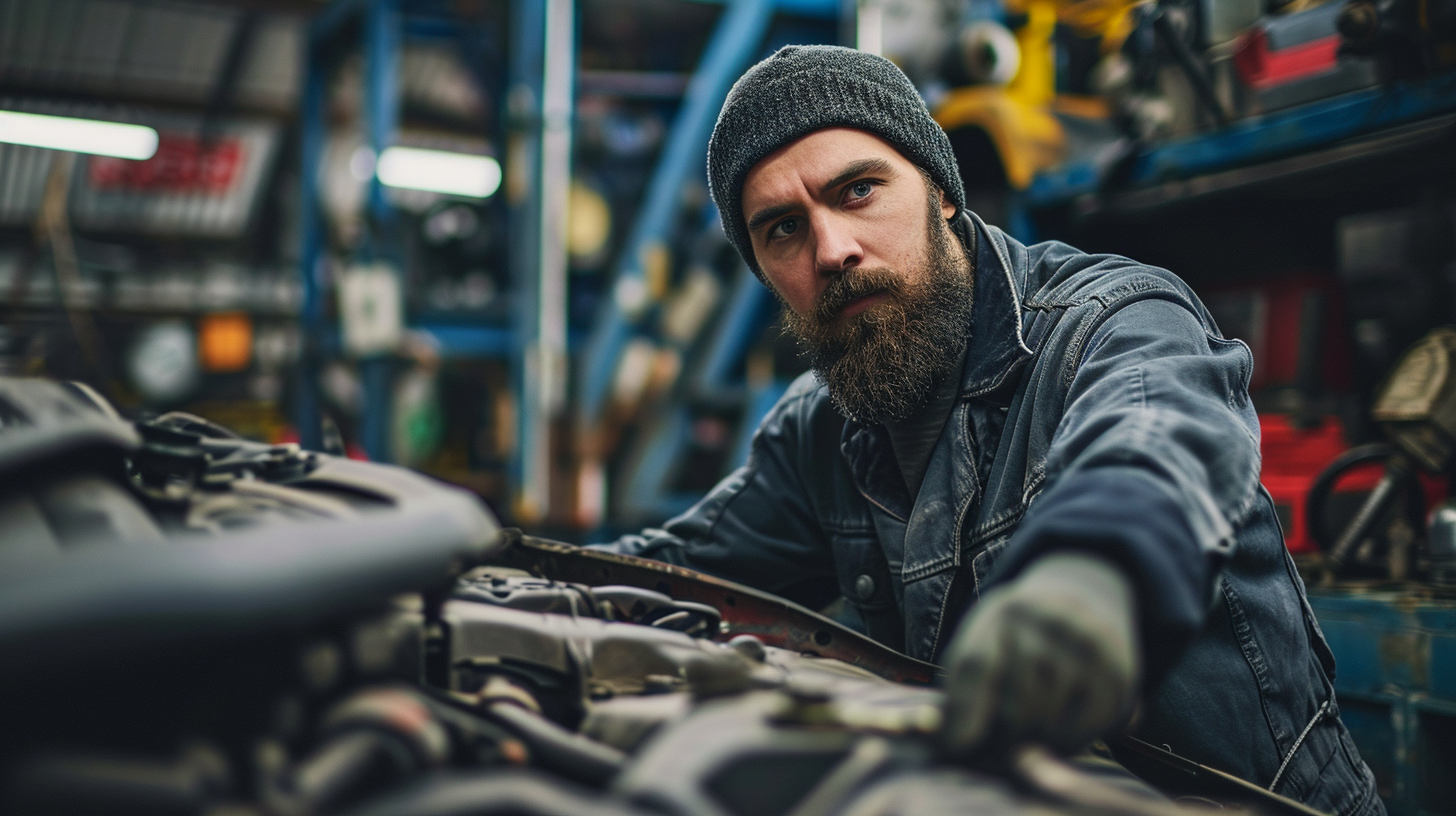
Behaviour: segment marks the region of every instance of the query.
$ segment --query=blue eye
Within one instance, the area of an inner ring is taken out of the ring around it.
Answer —
[[[769,238],[787,237],[797,232],[798,226],[798,221],[794,218],[785,218],[774,225],[769,233]]]
[[[849,192],[853,198],[863,198],[868,196],[873,188],[873,184],[868,181],[860,181],[850,185]]]

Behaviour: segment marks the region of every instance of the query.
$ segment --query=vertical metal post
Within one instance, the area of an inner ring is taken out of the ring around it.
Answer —
[[[399,76],[401,25],[398,0],[371,0],[367,8],[363,36],[363,49],[366,75],[365,104],[369,144],[377,156],[393,144],[398,127],[399,107]],[[393,219],[393,209],[386,199],[382,185],[376,175],[369,180],[369,206],[376,228]]]
[[[516,445],[511,458],[511,478],[517,486],[515,514],[534,520],[535,507],[526,507],[526,458],[530,456],[529,443],[539,436],[530,396],[533,391],[530,356],[534,347],[538,317],[536,305],[541,247],[540,218],[542,214],[539,177],[541,164],[542,106],[546,44],[546,5],[540,0],[512,0],[509,70],[510,74],[505,113],[508,124],[505,191],[509,209],[509,239],[508,252],[514,302],[512,373],[515,390]]]
[[[683,186],[692,174],[704,174],[706,145],[727,92],[758,50],[774,11],[775,0],[734,0],[724,11],[685,94],[616,270],[613,294],[586,347],[578,397],[583,423],[589,427],[599,421],[618,358],[646,306],[664,293],[653,289],[660,282],[648,274],[648,265],[668,266],[666,243],[681,205]]]
[[[302,297],[300,317],[302,340],[294,402],[294,421],[302,448],[318,450],[322,447],[321,404],[319,389],[319,373],[323,347],[323,226],[319,210],[319,176],[324,140],[324,97],[326,70],[321,33],[316,25],[311,28],[304,45],[306,73],[300,112],[301,135],[300,142],[301,247],[299,260]]]
[[[366,75],[365,101],[369,143],[376,157],[395,142],[399,113],[399,74],[401,27],[398,0],[371,0],[366,10],[362,42]],[[366,452],[373,461],[391,461],[392,360],[385,354],[359,362],[364,399],[360,438]],[[398,270],[398,258],[390,258],[384,247],[391,245],[394,212],[376,175],[370,178],[368,202],[371,226],[370,247],[375,261],[389,261]]]
[[[523,423],[521,441],[523,450],[522,515],[533,519],[543,519],[550,511],[552,470],[551,427],[565,405],[566,369],[567,273],[566,224],[571,168],[571,134],[575,62],[575,27],[574,0],[546,0],[540,110],[539,163],[536,173],[539,206],[534,328],[526,354]]]

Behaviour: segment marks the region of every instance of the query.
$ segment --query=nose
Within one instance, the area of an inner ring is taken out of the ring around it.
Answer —
[[[822,276],[833,276],[860,264],[864,258],[864,251],[852,229],[833,213],[820,213],[812,219],[815,239],[816,267]]]

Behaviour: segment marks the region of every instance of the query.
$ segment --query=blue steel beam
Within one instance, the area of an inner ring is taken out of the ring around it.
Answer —
[[[301,233],[300,274],[302,293],[300,318],[303,340],[303,348],[298,367],[294,406],[294,421],[301,447],[318,451],[322,446],[321,403],[318,377],[324,345],[323,275],[322,262],[324,231],[319,208],[319,172],[323,154],[325,78],[326,71],[319,42],[311,35],[305,44],[306,73],[300,108],[301,200]],[[332,10],[350,3],[339,2],[327,8]]]
[[[645,265],[646,255],[665,251],[680,208],[682,187],[692,173],[703,173],[706,146],[716,115],[731,86],[758,50],[775,9],[774,0],[737,0],[727,7],[713,34],[677,114],[629,238],[625,244],[614,277],[614,292],[631,290],[649,291]],[[621,352],[631,336],[639,314],[626,314],[614,295],[608,298],[586,349],[586,358],[580,370],[578,393],[581,416],[589,426],[598,420]]]
[[[771,315],[775,299],[769,291],[745,265],[741,265],[724,317],[705,362],[694,384],[694,389],[699,395],[733,387],[734,375]]]
[[[507,178],[503,188],[508,204],[508,235],[507,258],[511,275],[513,330],[511,357],[517,421],[516,446],[510,458],[510,482],[522,486],[526,470],[522,440],[536,438],[535,415],[527,400],[528,386],[527,355],[536,334],[536,293],[539,272],[541,215],[539,171],[544,120],[542,109],[546,52],[546,5],[544,0],[513,0],[510,11],[509,87],[502,100],[502,117],[507,124],[506,173],[525,171],[524,178]]]
[[[402,27],[399,0],[369,0],[365,13],[362,48],[365,66],[365,107],[369,145],[377,157],[395,142],[399,118],[399,72]],[[390,461],[393,390],[393,360],[387,354],[359,361],[364,399],[359,440],[372,461]],[[398,259],[387,252],[394,220],[394,211],[377,176],[372,176],[369,183],[368,200],[372,226],[366,252],[377,261],[387,261],[397,270]]]
[[[399,119],[399,69],[401,57],[401,22],[399,0],[370,0],[365,21],[363,45],[366,69],[365,105],[370,146],[377,156],[394,143]],[[377,228],[393,218],[393,208],[386,199],[383,187],[377,176],[372,176],[369,183],[369,206]]]
[[[302,292],[300,319],[303,338],[303,350],[299,364],[294,402],[294,421],[302,448],[316,450],[322,447],[322,406],[318,377],[328,342],[328,328],[324,323],[325,273],[325,229],[319,208],[319,180],[325,137],[326,79],[333,65],[328,55],[330,42],[348,21],[366,11],[367,0],[333,0],[310,21],[304,48],[305,81],[300,103],[300,158],[301,234],[300,273]]]
[[[1128,180],[1133,187],[1199,175],[1331,146],[1344,140],[1374,134],[1384,129],[1456,109],[1456,71],[1427,80],[1397,83],[1387,86],[1358,91],[1237,122],[1215,131],[1172,140],[1147,150],[1136,158]],[[1026,206],[1033,209],[1055,206],[1097,189],[1100,176],[1091,162],[1079,162],[1038,175],[1025,195]]]

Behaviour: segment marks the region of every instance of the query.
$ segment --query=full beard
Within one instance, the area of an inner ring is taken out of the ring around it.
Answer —
[[[803,345],[811,364],[828,387],[832,403],[846,417],[859,423],[874,424],[904,420],[924,404],[941,380],[958,367],[968,341],[972,305],[973,277],[969,262],[939,214],[939,196],[934,195],[928,221],[928,248],[920,284],[906,284],[904,277],[887,268],[853,269],[833,278],[811,312],[802,316],[785,308],[785,326]],[[885,293],[886,299],[850,317],[839,319],[838,314],[848,303],[875,293]]]

